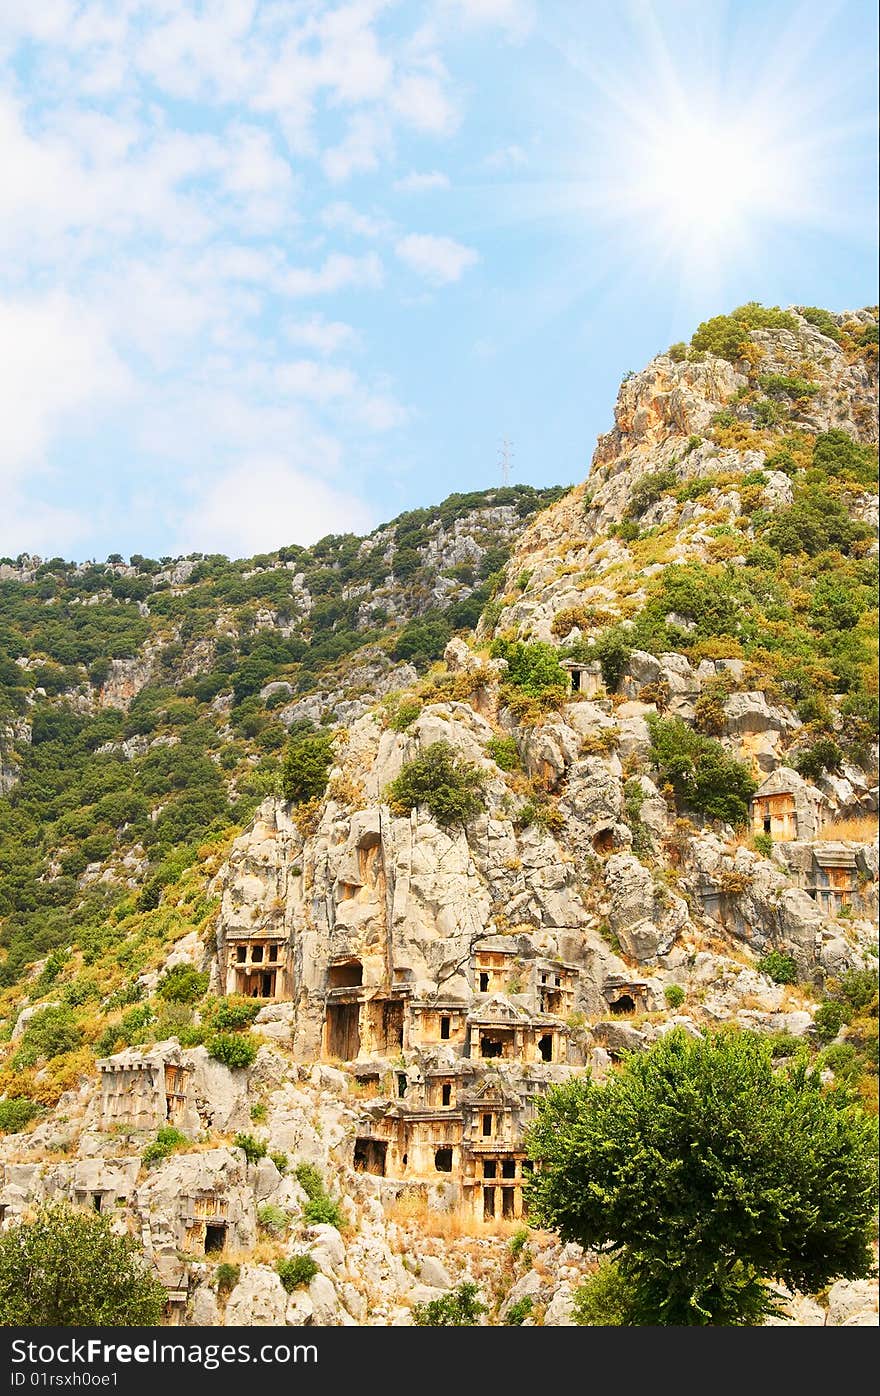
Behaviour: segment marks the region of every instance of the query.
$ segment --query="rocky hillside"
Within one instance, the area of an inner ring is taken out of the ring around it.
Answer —
[[[5,1059],[0,1077],[0,1214],[8,1226],[37,1198],[58,1193],[104,1210],[141,1237],[168,1289],[170,1323],[406,1324],[465,1279],[477,1283],[488,1323],[564,1324],[594,1258],[525,1227],[526,1133],[539,1094],[587,1067],[600,1077],[675,1025],[695,1035],[724,1021],[769,1036],[780,1061],[801,1055],[877,1110],[876,313],[747,307],[712,320],[621,385],[613,430],[599,440],[588,481],[567,492],[497,491],[406,516],[366,540],[338,539],[237,565],[216,558],[79,568],[24,559],[3,566],[0,642],[6,708],[0,893]],[[872,1286],[838,1283],[823,1297],[793,1296],[790,1321],[807,1324],[876,1322]]]

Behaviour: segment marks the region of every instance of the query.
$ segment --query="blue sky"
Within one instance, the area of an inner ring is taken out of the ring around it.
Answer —
[[[570,483],[585,477],[597,433],[609,428],[619,379],[707,318],[747,300],[846,309],[876,302],[876,20],[872,1],[680,0],[46,0],[34,5],[0,1],[0,556],[30,551],[76,558],[221,550],[237,557],[334,532],[365,531],[400,511],[500,482],[500,442],[510,440],[515,483]]]

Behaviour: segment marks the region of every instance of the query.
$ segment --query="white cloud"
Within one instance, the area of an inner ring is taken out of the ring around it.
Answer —
[[[183,551],[219,551],[234,556],[245,556],[293,543],[306,545],[329,533],[369,531],[376,519],[365,501],[310,474],[283,457],[251,458],[222,474],[205,480],[192,506],[181,522],[180,545]]]
[[[448,237],[422,234],[411,234],[398,241],[395,246],[396,255],[421,276],[436,285],[448,284],[459,280],[466,269],[479,261],[477,252]]]
[[[345,202],[336,202],[326,207],[321,214],[321,221],[327,228],[339,228],[353,235],[370,239],[377,238],[388,231],[388,221],[362,214],[350,204]]]
[[[412,172],[407,175],[396,180],[394,186],[397,190],[407,193],[419,193],[437,189],[448,189],[450,185],[449,177],[438,171],[430,172]]]
[[[373,110],[360,110],[350,118],[345,136],[339,144],[326,150],[322,157],[322,166],[328,178],[335,182],[344,181],[354,174],[369,172],[379,167],[380,158],[390,150],[390,134],[386,120]]]
[[[279,289],[288,296],[293,297],[332,293],[349,286],[374,287],[381,285],[383,277],[382,263],[376,253],[370,253],[361,257],[356,257],[332,252],[318,269],[302,268],[290,268],[278,280]]]
[[[454,18],[472,26],[489,25],[501,27],[512,40],[521,40],[531,31],[536,18],[533,0],[442,0],[446,8],[451,11]]]
[[[417,130],[437,135],[447,135],[456,129],[459,121],[459,113],[447,94],[443,80],[434,74],[426,73],[411,73],[400,78],[391,97],[392,110]]]
[[[0,478],[11,479],[43,468],[45,454],[53,435],[81,420],[85,413],[98,413],[128,390],[129,376],[108,339],[106,328],[93,310],[60,291],[39,298],[27,297],[0,301],[0,420],[4,424],[0,438]]]
[[[511,144],[505,147],[497,149],[485,157],[483,163],[486,168],[497,171],[521,167],[528,162],[528,155],[522,147],[516,144]]]
[[[332,354],[343,348],[351,347],[356,341],[357,335],[352,326],[343,322],[326,320],[320,316],[315,316],[306,320],[284,322],[283,333],[290,343],[301,345],[321,354]]]

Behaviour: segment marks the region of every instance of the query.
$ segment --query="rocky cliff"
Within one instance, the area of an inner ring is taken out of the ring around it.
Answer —
[[[771,1037],[780,1060],[805,1051],[832,1082],[845,1073],[872,1109],[876,1079],[876,996],[848,1003],[845,985],[876,981],[877,872],[876,625],[876,314],[747,308],[713,321],[621,385],[613,430],[599,440],[589,478],[535,512],[491,501],[463,521],[410,517],[362,542],[317,549],[307,568],[278,555],[225,579],[217,561],[167,564],[132,603],[145,629],[131,656],[96,656],[90,681],[27,691],[18,706],[33,720],[36,757],[72,732],[104,821],[120,813],[111,842],[87,844],[62,789],[55,791],[39,877],[56,899],[40,944],[21,884],[7,877],[4,1104],[2,1217],[10,1226],[35,1198],[59,1193],[100,1208],[140,1235],[169,1289],[169,1322],[408,1324],[415,1306],[472,1277],[487,1301],[488,1321],[564,1324],[591,1257],[533,1231],[525,1245],[526,1130],[539,1095],[587,1067],[600,1077],[675,1025],[697,1035],[724,1021]],[[869,1286],[838,1284],[823,1298],[792,1297],[793,1323],[877,1322]],[[20,740],[7,828],[22,830],[36,780]],[[283,576],[285,600],[268,605],[235,589],[268,572]],[[418,582],[405,589],[358,574],[379,557]],[[125,807],[110,772],[129,765],[146,808]],[[309,1255],[312,1276],[293,1286],[283,1262]],[[19,671],[46,678],[47,652],[19,657]],[[210,570],[235,599],[205,608]],[[234,664],[224,670],[222,640],[237,605]],[[4,586],[40,586],[32,558]],[[181,781],[199,785],[200,809],[183,804]],[[450,611],[463,587],[482,614]],[[333,651],[340,618],[356,636]],[[157,615],[175,626],[157,641]]]

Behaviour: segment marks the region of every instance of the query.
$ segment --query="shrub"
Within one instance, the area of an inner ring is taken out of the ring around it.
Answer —
[[[801,377],[790,377],[778,374],[762,375],[759,380],[761,388],[772,397],[778,398],[785,396],[795,400],[815,396],[819,391],[818,385]]]
[[[818,780],[827,771],[838,771],[844,758],[843,749],[830,737],[820,737],[808,748],[797,756],[794,763],[797,771],[807,779]]]
[[[244,1153],[248,1163],[255,1163],[267,1155],[267,1145],[250,1134],[238,1132],[233,1140],[234,1146],[240,1148]]]
[[[231,1069],[241,1069],[250,1067],[256,1059],[258,1048],[251,1036],[217,1033],[209,1038],[206,1045],[209,1055]]]
[[[282,771],[282,787],[285,799],[292,803],[297,804],[321,797],[325,791],[332,762],[332,733],[316,733],[302,736],[291,743],[284,760]]]
[[[507,1326],[521,1326],[527,1317],[531,1315],[533,1308],[533,1296],[527,1295],[508,1307],[505,1316],[505,1322]]]
[[[493,736],[486,744],[487,753],[502,770],[509,771],[521,769],[521,764],[515,740],[512,736]]]
[[[167,1001],[186,1004],[195,1002],[203,996],[207,990],[209,981],[209,972],[198,972],[192,964],[178,964],[167,970],[159,981],[156,992]]]
[[[405,699],[400,702],[395,712],[389,717],[389,726],[394,730],[400,732],[405,730],[416,720],[422,709],[422,702],[417,699]]]
[[[528,1228],[520,1227],[508,1241],[508,1248],[512,1257],[516,1260],[523,1252],[528,1243],[529,1235]]]
[[[800,307],[800,313],[803,318],[820,330],[822,334],[836,342],[840,341],[840,331],[831,313],[824,309],[817,307]]]
[[[240,1269],[238,1265],[227,1262],[223,1262],[216,1267],[214,1274],[215,1285],[218,1293],[222,1294],[231,1292],[238,1283],[240,1276]]]
[[[412,1310],[414,1325],[419,1326],[472,1326],[476,1324],[480,1315],[488,1310],[477,1298],[478,1290],[476,1283],[469,1281],[465,1281],[444,1296],[430,1301],[426,1304],[416,1303]]]
[[[848,1016],[845,1011],[843,1005],[832,999],[826,999],[816,1009],[814,1015],[814,1026],[818,1040],[824,1045],[831,1043],[837,1036]]]
[[[261,1006],[260,1002],[250,998],[230,996],[215,1002],[210,1011],[210,1020],[212,1028],[219,1032],[236,1031],[249,1027],[259,1013]]]
[[[730,756],[719,742],[695,732],[679,718],[663,719],[651,713],[647,719],[651,739],[650,756],[662,779],[671,785],[677,800],[685,806],[709,817],[740,826],[747,822],[749,810],[749,801],[757,786],[747,767]]]
[[[310,1254],[300,1254],[287,1259],[281,1259],[276,1262],[276,1271],[280,1278],[284,1289],[289,1293],[308,1285],[319,1272],[319,1267]]]
[[[453,747],[448,742],[438,741],[429,746],[414,760],[404,765],[400,773],[388,787],[387,794],[395,813],[407,812],[425,804],[437,823],[445,827],[455,824],[466,824],[484,808],[483,788],[486,776],[478,767],[457,757]]]
[[[83,1032],[68,1007],[48,1007],[35,1014],[27,1024],[12,1064],[16,1070],[34,1065],[42,1058],[53,1058],[74,1050],[82,1044]]]
[[[794,984],[797,980],[797,971],[794,959],[790,956],[772,949],[758,960],[756,968],[762,973],[778,984]]]
[[[676,363],[684,361],[687,357],[687,345],[683,342],[676,342],[670,346],[667,352],[669,357]]]
[[[344,1218],[338,1205],[327,1194],[321,1174],[312,1164],[302,1163],[297,1166],[294,1174],[307,1196],[307,1202],[303,1210],[303,1218],[309,1225],[328,1224],[340,1231],[345,1224]]]
[[[271,1203],[264,1203],[257,1209],[257,1218],[259,1226],[270,1235],[274,1237],[280,1237],[289,1229],[291,1220],[287,1212],[282,1208]],[[250,1140],[250,1146],[255,1141]]]
[[[270,1159],[277,1169],[279,1173],[283,1175],[287,1172],[289,1165],[288,1155],[280,1151],[269,1153]]]
[[[597,1269],[584,1283],[574,1291],[572,1309],[572,1318],[575,1326],[628,1326],[633,1324],[631,1287],[614,1261],[604,1258],[599,1261]]]
[[[0,1134],[9,1133],[18,1133],[39,1113],[40,1107],[38,1103],[25,1097],[13,1097],[0,1101]]]
[[[174,1127],[168,1126],[159,1129],[155,1140],[148,1144],[142,1155],[142,1161],[145,1166],[161,1161],[168,1157],[179,1148],[188,1144],[187,1137]]]
[[[677,483],[677,477],[674,470],[668,467],[657,471],[648,473],[640,477],[631,489],[625,515],[630,518],[636,518],[642,514],[666,492],[672,489]]]
[[[664,998],[667,1005],[673,1009],[680,1007],[685,1002],[686,994],[682,987],[676,984],[667,985],[664,991]]]
[[[508,641],[500,638],[493,641],[490,650],[491,656],[505,659],[508,665],[506,679],[508,683],[528,696],[539,699],[547,695],[560,696],[570,690],[570,678],[559,662],[559,652],[553,645],[543,642]]]
[[[707,352],[726,359],[732,362],[740,357],[749,340],[749,330],[757,328],[785,328],[796,332],[798,323],[794,316],[778,307],[766,308],[754,301],[736,309],[729,315],[716,316],[699,325],[691,340],[692,348],[700,352]]]
[[[597,639],[592,651],[594,658],[599,661],[604,682],[609,691],[615,691],[624,673],[632,652],[632,645],[627,633],[619,625],[605,630]]]
[[[42,1204],[34,1217],[7,1230],[0,1237],[0,1324],[12,1327],[84,1327],[159,1326],[167,1298],[164,1286],[152,1275],[133,1238],[115,1235],[107,1218],[95,1212],[79,1212],[63,1202]]]
[[[875,1008],[878,995],[878,969],[849,970],[838,980],[832,986],[836,996],[840,996],[854,1011],[861,1012],[867,1009]]]

